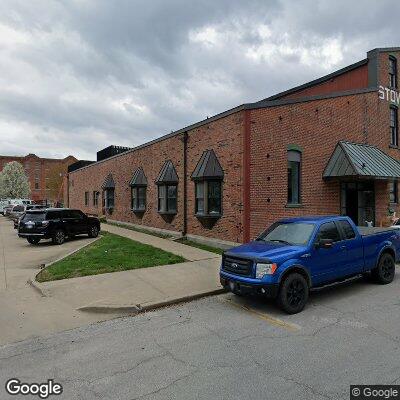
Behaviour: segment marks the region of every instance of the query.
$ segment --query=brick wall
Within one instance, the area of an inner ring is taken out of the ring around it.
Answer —
[[[338,141],[344,140],[375,145],[395,158],[400,159],[400,149],[390,147],[389,114],[389,103],[379,99],[376,91],[237,112],[209,122],[188,131],[187,154],[187,174],[184,178],[183,161],[183,133],[170,137],[71,173],[69,180],[69,191],[70,205],[89,213],[102,214],[101,199],[98,207],[93,207],[93,191],[101,191],[101,186],[108,174],[112,173],[115,183],[115,208],[111,219],[181,232],[183,228],[183,182],[186,177],[187,189],[187,233],[207,237],[238,242],[245,240],[246,222],[252,238],[278,218],[289,216],[340,214],[340,184],[336,182],[327,182],[322,179],[324,169]],[[194,216],[194,185],[190,177],[203,152],[208,149],[214,150],[224,171],[223,194],[223,216],[217,220],[200,220]],[[157,188],[154,182],[164,162],[168,159],[172,160],[179,176],[178,193],[178,211],[176,216],[168,218],[163,217],[157,213]],[[302,147],[302,203],[300,208],[287,207],[287,148],[290,143]],[[148,180],[147,197],[147,211],[142,215],[136,215],[130,209],[131,196],[129,182],[137,167],[142,167]],[[388,181],[375,182],[376,222],[378,223],[385,218],[389,204]],[[246,200],[244,138],[249,134],[249,210],[245,209]],[[387,54],[382,53],[379,57],[379,82],[387,86]],[[352,84],[358,87],[367,87],[366,66],[358,70],[359,76]],[[90,192],[90,206],[84,206],[84,191]],[[337,78],[336,85],[345,84],[347,78]],[[398,205],[392,206],[399,214]]]

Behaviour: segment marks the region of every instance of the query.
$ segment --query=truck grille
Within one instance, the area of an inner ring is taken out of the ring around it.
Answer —
[[[253,262],[250,260],[243,259],[224,255],[222,261],[222,270],[237,275],[246,276],[250,276],[252,273],[252,268]]]

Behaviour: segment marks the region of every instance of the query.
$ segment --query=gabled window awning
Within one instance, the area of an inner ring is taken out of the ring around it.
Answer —
[[[178,182],[178,176],[176,172],[175,168],[171,160],[167,160],[164,164],[157,178],[155,183],[158,184],[177,184]]]
[[[103,190],[108,189],[114,189],[115,187],[115,183],[113,179],[112,174],[109,174],[105,180],[101,187],[102,187]]]
[[[147,186],[147,179],[142,168],[140,167],[136,169],[130,182],[130,186]]]
[[[324,171],[323,176],[324,179],[347,178],[392,179],[400,179],[400,162],[390,156],[375,146],[365,144],[353,143],[344,141],[340,141],[337,145]]]
[[[212,150],[207,150],[203,152],[203,153],[192,174],[191,178],[194,180],[217,179],[223,180],[224,176],[224,172],[218,160],[214,151]]]

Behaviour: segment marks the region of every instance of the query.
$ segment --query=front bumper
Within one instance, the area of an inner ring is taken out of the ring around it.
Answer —
[[[44,238],[45,236],[45,234],[41,233],[18,233],[18,235],[20,238],[35,237],[39,237]]]
[[[249,284],[239,280],[235,280],[231,278],[220,276],[220,282],[223,287],[229,291],[246,295],[260,295],[264,296],[268,298],[276,298],[278,294],[279,288],[279,284]]]

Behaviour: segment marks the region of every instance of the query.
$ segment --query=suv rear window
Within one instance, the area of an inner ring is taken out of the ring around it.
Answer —
[[[45,220],[45,212],[41,213],[42,212],[31,212],[27,211],[22,220],[25,221],[41,221]]]

